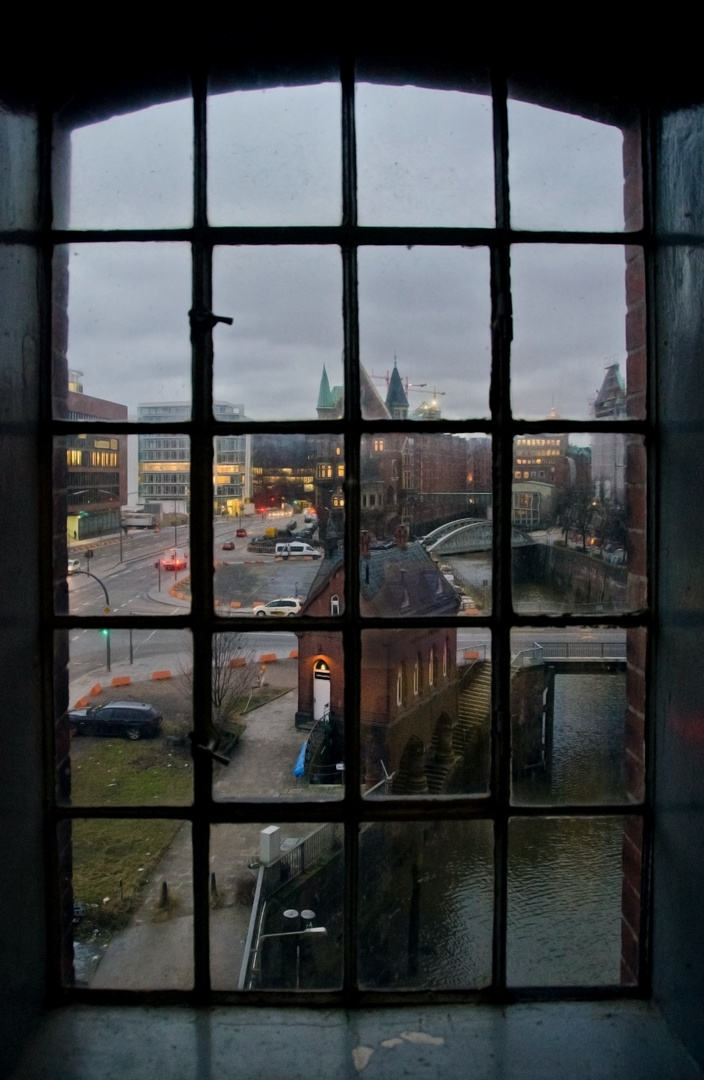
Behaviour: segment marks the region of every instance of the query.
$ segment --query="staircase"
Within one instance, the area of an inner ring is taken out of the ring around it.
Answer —
[[[491,664],[487,660],[475,665],[473,677],[464,690],[460,691],[458,706],[458,721],[453,730],[453,748],[456,753],[464,754],[465,746],[479,736],[480,732],[487,729],[491,711]]]

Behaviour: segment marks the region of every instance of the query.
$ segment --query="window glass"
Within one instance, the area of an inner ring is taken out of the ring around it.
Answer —
[[[340,305],[341,261],[338,247],[253,247],[215,248],[213,273],[215,310],[234,319],[233,326],[219,325],[214,332],[215,366],[215,396],[240,403],[241,416],[262,419],[326,418],[342,411],[342,325]]]
[[[340,86],[333,82],[314,86],[292,86],[242,90],[225,94],[212,94],[208,100],[209,141],[208,155],[209,219],[213,225],[289,225],[338,224],[340,220]]]
[[[387,796],[476,795],[488,792],[490,761],[491,688],[490,631],[451,628],[446,634],[439,630],[364,630],[362,634],[362,678],[360,710],[363,795],[371,800]],[[448,658],[443,671],[443,656]]]
[[[369,419],[384,418],[387,412],[398,419],[400,408],[409,420],[433,420],[442,418],[484,417],[488,410],[490,363],[490,314],[489,259],[486,249],[422,247],[368,247],[359,250],[359,309],[362,374],[362,414]],[[402,394],[396,384],[400,376]]]
[[[623,137],[619,127],[522,101],[509,99],[509,170],[512,224],[514,228],[531,229],[622,231],[624,227],[623,198]]]
[[[59,740],[56,745],[59,802],[81,806],[170,805],[191,803],[193,766],[189,736],[193,723],[192,646],[189,631],[125,629],[110,627],[110,615],[102,629],[77,629],[69,632],[68,655],[69,711],[67,721],[70,741]],[[62,654],[62,640],[56,639],[57,660]],[[70,768],[70,796],[64,781]]]
[[[190,990],[193,985],[193,922],[191,824],[180,820],[154,818],[138,820],[104,819],[78,819],[62,822],[57,833],[60,848],[70,840],[72,851],[72,873],[73,907],[72,944],[76,984],[96,990]],[[120,949],[116,944],[116,936],[130,926],[130,937]]]
[[[487,821],[468,822],[370,823],[360,831],[359,939],[358,958],[361,986],[372,989],[479,988],[491,982],[493,847],[492,825]]]
[[[86,396],[127,406],[127,414],[119,419],[140,419],[137,406],[141,402],[159,402],[163,408],[158,420],[182,420],[190,417],[190,349],[188,313],[191,307],[190,256],[188,245],[156,243],[96,243],[57,248],[53,263],[58,287],[67,297],[68,313],[67,344],[63,337],[65,325],[56,319],[54,325],[56,364],[67,354],[69,371],[78,375],[77,384]],[[86,410],[89,419],[104,418],[105,412]],[[178,402],[182,410],[176,415],[165,407]]]
[[[215,825],[211,830],[210,925],[212,986],[217,990],[338,990],[342,979],[344,851],[342,825],[334,823],[289,822],[282,824]]]
[[[212,638],[211,717],[220,752],[230,758],[230,765],[216,764],[213,783],[214,796],[218,801],[271,797],[340,799],[344,793],[344,661],[341,634],[290,631],[217,633]],[[273,607],[269,614],[287,616],[290,610]]]
[[[183,100],[163,103],[74,129],[70,137],[70,192],[67,202],[70,208],[68,227],[75,229],[107,229],[188,227],[192,221],[192,100],[185,96]],[[184,94],[188,94],[188,79],[184,79]],[[59,162],[62,156],[62,149],[57,146]]]
[[[379,85],[365,81],[365,67],[364,63],[359,67],[356,91],[356,119],[360,224],[383,225],[492,226],[494,222],[494,204],[491,100],[488,96],[414,86]]]
[[[607,378],[617,380],[622,396],[627,389],[626,347],[625,254],[620,246],[567,245],[514,245],[511,250],[514,327],[512,354],[512,400],[514,414],[529,419],[540,419],[553,416],[580,419],[618,419],[624,412],[602,412],[600,405],[600,392]]]
[[[507,978],[509,986],[583,986],[618,985],[621,980],[622,928],[622,895],[625,856],[624,845],[634,844],[635,860],[640,861],[640,822],[626,817],[513,819],[509,831]]]

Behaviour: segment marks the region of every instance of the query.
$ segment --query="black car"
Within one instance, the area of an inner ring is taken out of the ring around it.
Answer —
[[[127,701],[114,701],[98,707],[69,710],[68,717],[71,731],[73,735],[108,736],[119,736],[123,735],[132,740],[158,735],[164,718],[156,708],[146,703]]]

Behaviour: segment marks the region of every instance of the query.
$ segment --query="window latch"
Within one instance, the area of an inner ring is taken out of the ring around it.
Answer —
[[[233,324],[233,317],[215,315],[211,312],[204,309],[197,309],[193,308],[189,313],[191,329],[206,327],[211,330],[217,323],[223,323],[229,325]]]
[[[230,759],[216,750],[216,739],[211,739],[205,744],[194,743],[194,748],[210,755],[212,759],[226,766],[230,764]],[[192,732],[189,737],[193,740],[195,733]]]

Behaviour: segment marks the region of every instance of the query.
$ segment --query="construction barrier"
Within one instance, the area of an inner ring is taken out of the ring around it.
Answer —
[[[152,680],[156,680],[169,679],[172,677],[170,670],[161,670],[153,672],[151,676]]]
[[[101,684],[95,684],[91,688],[89,692],[90,696],[94,697],[99,695],[103,689]]]
[[[131,676],[117,676],[112,678],[111,682],[111,686],[114,687],[126,686],[131,684]]]

